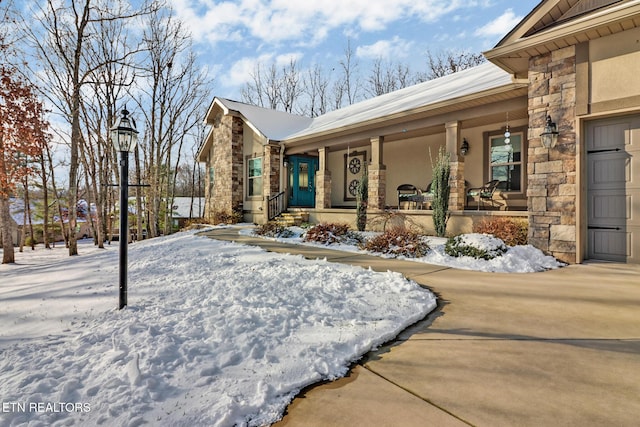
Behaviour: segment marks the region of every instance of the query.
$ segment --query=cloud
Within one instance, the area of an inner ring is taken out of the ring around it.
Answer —
[[[476,30],[474,34],[480,37],[488,37],[503,36],[513,29],[523,18],[522,16],[516,16],[512,9],[507,9],[501,16],[481,27]]]
[[[378,58],[388,59],[392,57],[395,58],[403,58],[408,56],[411,51],[414,42],[407,41],[395,35],[391,40],[380,40],[372,44],[357,47],[356,52],[356,56],[363,58],[377,59]]]
[[[299,52],[291,52],[289,53],[279,54],[269,53],[254,57],[244,57],[233,63],[226,74],[220,77],[222,83],[227,86],[242,86],[247,82],[252,81],[252,75],[254,75],[259,65],[263,69],[270,68],[274,63],[279,72],[289,65],[291,61],[298,61],[302,58],[303,54]],[[219,69],[225,69],[223,66]]]
[[[263,42],[273,44],[285,41],[294,41],[305,45],[321,43],[331,30],[339,28],[344,30],[370,32],[383,30],[398,20],[416,18],[424,22],[435,22],[444,15],[458,9],[470,7],[468,1],[455,0],[351,0],[347,3],[343,0],[305,1],[279,0],[249,0],[227,1],[203,0],[170,0],[176,15],[185,22],[196,40],[206,40],[212,43],[228,40],[237,41],[244,37],[250,36]]]

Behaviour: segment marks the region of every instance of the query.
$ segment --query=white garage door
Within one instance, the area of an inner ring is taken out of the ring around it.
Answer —
[[[640,115],[594,121],[587,125],[587,142],[588,222],[587,258],[621,262],[640,263]]]

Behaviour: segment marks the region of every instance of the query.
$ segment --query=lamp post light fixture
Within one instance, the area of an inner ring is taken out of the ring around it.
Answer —
[[[122,117],[119,117],[113,127],[110,128],[110,138],[114,146],[115,150],[120,152],[120,214],[119,249],[120,253],[119,264],[119,309],[124,308],[127,304],[127,256],[128,234],[128,169],[129,167],[128,154],[135,149],[138,132],[136,129],[135,122],[132,118],[128,117],[129,113],[125,107],[122,111]]]
[[[546,123],[544,129],[540,136],[543,144],[547,149],[555,145],[559,133],[557,129],[556,123],[554,123],[548,114],[546,118]]]

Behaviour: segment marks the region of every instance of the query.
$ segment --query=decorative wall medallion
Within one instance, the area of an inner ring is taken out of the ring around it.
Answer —
[[[357,188],[363,173],[365,172],[366,151],[348,151],[344,156],[344,201],[351,202],[356,202]]]
[[[349,183],[349,192],[351,196],[356,197],[357,195],[357,190],[359,182],[358,180],[354,179]]]
[[[354,158],[350,160],[349,165],[349,169],[352,174],[356,174],[360,172],[361,168],[361,160],[358,158]]]

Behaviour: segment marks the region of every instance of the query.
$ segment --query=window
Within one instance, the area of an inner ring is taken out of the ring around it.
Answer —
[[[490,180],[499,180],[500,182],[498,189],[508,192],[522,192],[523,185],[522,181],[523,177],[522,171],[523,165],[522,161],[523,145],[523,133],[511,133],[511,144],[505,144],[505,140],[504,136],[490,136],[490,151],[489,155],[490,165]]]
[[[214,187],[214,179],[215,175],[214,172],[214,168],[212,165],[209,169],[209,194],[212,195],[213,195]]]
[[[248,159],[248,195],[249,197],[262,195],[262,158],[258,157]]]

